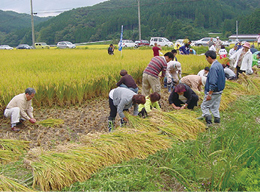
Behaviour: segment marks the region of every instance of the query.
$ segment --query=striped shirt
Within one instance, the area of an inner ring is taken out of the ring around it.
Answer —
[[[157,57],[153,57],[150,62],[146,68],[143,73],[147,73],[146,74],[156,77],[157,79],[159,74],[162,70],[162,74],[163,78],[165,76],[165,72],[167,67],[167,62],[164,56],[155,56]]]

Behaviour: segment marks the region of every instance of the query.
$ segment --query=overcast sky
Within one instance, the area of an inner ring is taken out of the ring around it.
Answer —
[[[101,2],[107,1],[109,0],[32,0],[33,4],[33,12],[38,14],[36,15],[41,17],[50,16],[55,16],[61,13],[62,12],[70,10],[74,8],[91,6],[97,4]],[[0,10],[4,10],[5,11],[9,10],[14,11],[20,13],[25,13],[30,14],[31,12],[31,7],[30,0],[0,0]]]

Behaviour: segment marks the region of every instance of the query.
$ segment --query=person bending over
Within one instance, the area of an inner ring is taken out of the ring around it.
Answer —
[[[153,93],[148,96],[146,96],[146,100],[145,104],[139,104],[138,109],[139,112],[138,115],[144,118],[151,112],[153,108],[155,108],[159,110],[161,110],[160,106],[158,102],[160,100],[161,96],[156,92]]]
[[[182,83],[179,83],[179,84],[175,86],[172,92],[169,97],[169,104],[172,105],[174,109],[179,110],[187,108],[190,109],[194,109],[194,106],[197,106],[197,101],[198,103],[199,98],[196,94],[189,86]]]

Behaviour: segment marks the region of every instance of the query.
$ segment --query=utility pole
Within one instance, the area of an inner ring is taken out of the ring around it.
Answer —
[[[140,0],[138,0],[138,17],[139,31],[139,40],[141,40],[141,24],[140,11]]]
[[[30,0],[31,6],[31,20],[32,34],[32,45],[35,50],[35,41],[34,26],[33,11],[33,9],[32,0]]]
[[[238,21],[236,21],[236,38],[237,36],[236,40],[238,40]]]

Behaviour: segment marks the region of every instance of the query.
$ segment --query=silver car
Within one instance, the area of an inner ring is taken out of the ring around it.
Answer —
[[[69,49],[76,48],[76,45],[71,43],[72,42],[66,41],[62,41],[57,43],[57,48],[62,48],[60,49],[67,48],[71,48]]]
[[[12,50],[14,48],[9,46],[10,45],[0,45],[0,49],[5,50]]]

